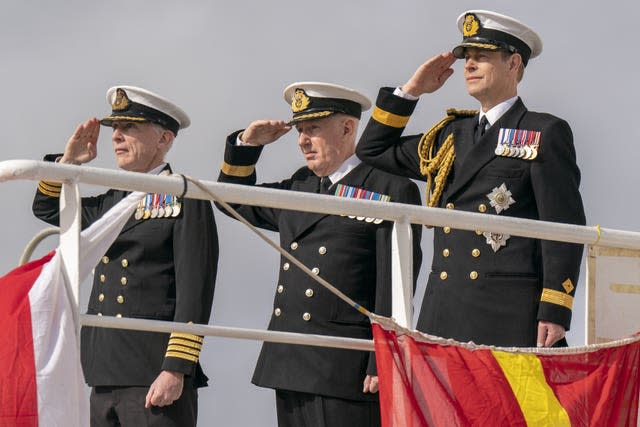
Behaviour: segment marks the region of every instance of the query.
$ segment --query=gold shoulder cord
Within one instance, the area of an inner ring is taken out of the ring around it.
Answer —
[[[465,110],[447,109],[447,116],[429,130],[423,134],[418,146],[418,155],[420,159],[420,173],[427,177],[427,195],[426,193],[427,206],[432,207],[437,206],[440,198],[447,178],[451,170],[455,156],[455,149],[453,143],[453,134],[449,134],[438,151],[434,155],[434,148],[436,139],[440,131],[449,123],[459,117],[470,117],[478,114],[478,110]]]

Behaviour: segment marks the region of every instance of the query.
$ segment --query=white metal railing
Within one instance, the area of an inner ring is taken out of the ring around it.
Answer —
[[[479,229],[500,233],[533,238],[583,244],[596,244],[631,249],[640,249],[640,233],[602,228],[598,226],[582,226],[419,206],[354,199],[336,198],[331,196],[203,181],[204,187],[219,198],[228,202],[340,215],[344,214],[379,218],[394,222],[393,246],[392,315],[402,326],[412,325],[412,311],[411,222],[434,226],[449,226],[456,229],[473,230]],[[29,160],[0,161],[0,182],[12,180],[47,180],[63,182],[63,192],[61,196],[60,244],[65,272],[73,287],[76,305],[79,287],[78,272],[78,238],[80,230],[79,197],[78,184],[83,183],[130,191],[183,194],[185,183],[181,177],[163,176]],[[133,319],[99,319],[84,315],[80,321],[86,325],[152,330],[159,321]],[[214,336],[232,336],[239,330],[202,325],[182,325],[169,323],[172,331]],[[187,185],[185,197],[210,200],[210,196],[194,185]],[[243,337],[261,340],[284,333],[254,331]],[[336,337],[335,345],[350,349],[349,339]],[[353,340],[353,346],[362,346],[364,341],[368,349],[372,348],[368,340]]]

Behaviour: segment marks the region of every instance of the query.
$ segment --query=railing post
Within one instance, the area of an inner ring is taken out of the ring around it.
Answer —
[[[413,328],[413,260],[412,233],[411,224],[406,217],[403,217],[394,223],[392,235],[392,316],[400,326],[409,328]]]
[[[80,325],[79,320],[79,290],[80,286],[79,273],[79,249],[81,225],[80,206],[80,196],[78,183],[74,181],[69,183],[63,183],[62,190],[60,197],[60,253],[62,265],[62,273],[66,278],[65,283],[67,286],[67,295],[71,297],[71,305],[74,309],[73,312],[73,318],[78,338]]]

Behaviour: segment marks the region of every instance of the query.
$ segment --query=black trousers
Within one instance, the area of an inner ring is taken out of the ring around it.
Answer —
[[[145,426],[152,427],[195,427],[197,420],[197,390],[190,381],[185,380],[185,384],[181,397],[170,406],[145,408],[145,399],[150,387],[96,387],[92,388],[90,399],[90,426],[95,427],[141,427]]]
[[[276,404],[278,423],[278,427],[375,427],[381,425],[380,411],[378,402],[357,401],[277,389],[276,394]]]

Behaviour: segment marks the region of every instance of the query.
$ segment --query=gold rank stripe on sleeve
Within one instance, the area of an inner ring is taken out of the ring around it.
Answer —
[[[187,354],[181,352],[167,351],[165,355],[165,357],[171,357],[183,359],[196,363],[198,361],[198,357]]]
[[[197,343],[202,344],[204,340],[205,339],[201,336],[191,334],[183,333],[172,333],[170,337],[170,340],[178,338],[180,338],[196,342]]]
[[[245,177],[249,176],[253,173],[255,169],[255,165],[241,166],[231,165],[225,162],[224,161],[221,167],[221,171],[225,174],[229,176],[241,177]]]
[[[545,288],[542,293],[540,301],[558,305],[568,308],[570,310],[572,309],[573,301],[573,297],[565,293],[551,289]]]
[[[400,128],[404,128],[407,124],[411,116],[402,116],[394,114],[390,112],[385,111],[380,108],[376,106],[371,116],[375,120],[380,123],[391,127]]]
[[[61,192],[62,184],[53,182],[39,181],[38,186],[38,190],[42,193],[48,196],[55,197],[59,197]]]
[[[188,360],[194,363],[198,361],[203,342],[203,337],[197,335],[182,333],[172,333],[170,337],[165,357],[173,357]]]
[[[187,353],[196,357],[199,357],[200,351],[182,346],[176,345],[172,345],[170,344],[167,349],[167,352],[183,353]]]
[[[189,347],[195,349],[199,350],[198,351],[202,349],[202,344],[193,341],[174,338],[170,338],[169,346],[174,345],[180,345],[185,347]]]

